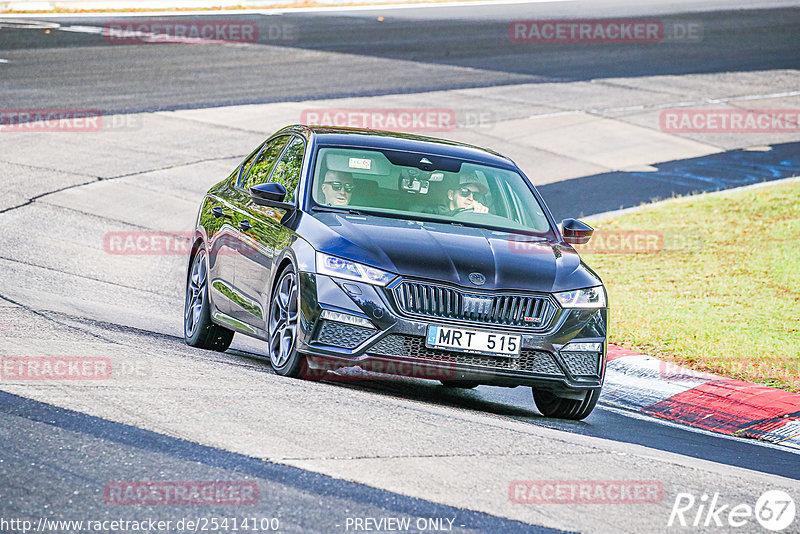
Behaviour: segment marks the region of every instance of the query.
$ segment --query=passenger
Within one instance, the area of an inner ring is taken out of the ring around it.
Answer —
[[[340,206],[349,205],[353,190],[355,186],[354,185],[351,174],[346,172],[329,170],[325,174],[321,190],[325,200],[324,201],[327,205]]]

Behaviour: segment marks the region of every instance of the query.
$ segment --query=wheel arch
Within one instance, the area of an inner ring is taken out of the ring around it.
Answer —
[[[316,251],[308,242],[301,238],[298,238],[288,247],[283,250],[277,257],[275,261],[275,268],[269,286],[269,296],[273,294],[276,285],[280,276],[288,265],[292,265],[297,273],[305,271],[315,271],[316,259]]]
[[[196,255],[201,248],[206,252],[206,272],[210,274],[210,266],[208,262],[207,236],[200,226],[195,232],[190,250],[186,272],[185,284],[188,285],[192,264]],[[211,306],[212,310],[218,310],[213,299],[213,293],[209,288],[208,295],[208,299]],[[211,283],[210,277],[207,283]],[[213,316],[212,312],[212,321],[214,321]]]
[[[186,282],[188,283],[189,278],[192,264],[197,253],[202,246],[204,248],[205,239],[204,235],[200,232],[196,230],[193,239],[188,258],[188,265],[186,271]]]
[[[272,296],[275,290],[275,288],[281,276],[288,266],[292,266],[296,272],[298,271],[297,262],[293,254],[287,249],[278,259],[276,262],[276,267],[273,272],[274,272],[270,285],[268,295]]]

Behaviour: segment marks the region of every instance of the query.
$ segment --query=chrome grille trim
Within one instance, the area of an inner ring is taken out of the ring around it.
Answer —
[[[514,326],[536,331],[546,330],[551,324],[558,308],[547,295],[503,292],[472,291],[456,287],[409,280],[403,280],[391,290],[396,306],[401,313],[408,315],[428,318],[432,317],[472,323],[483,323],[489,325]],[[471,298],[473,303],[491,299],[491,304],[477,310],[465,308],[465,302]],[[524,317],[532,317],[535,321],[525,321]]]

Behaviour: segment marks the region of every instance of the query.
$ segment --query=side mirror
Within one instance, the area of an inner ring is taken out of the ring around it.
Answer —
[[[295,209],[294,205],[284,202],[287,193],[286,188],[282,184],[270,182],[256,185],[250,187],[250,196],[256,204],[263,206],[280,208],[290,210]]]
[[[578,220],[571,218],[562,220],[562,224],[564,241],[571,244],[576,244],[580,245],[588,243],[593,233],[594,229],[588,225]]]

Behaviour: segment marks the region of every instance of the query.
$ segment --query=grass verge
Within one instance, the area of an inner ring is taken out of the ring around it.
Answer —
[[[788,182],[752,189],[686,197],[662,203],[598,223],[595,236],[588,246],[577,247],[587,264],[597,271],[608,288],[610,307],[610,342],[700,371],[800,392],[800,182]]]

